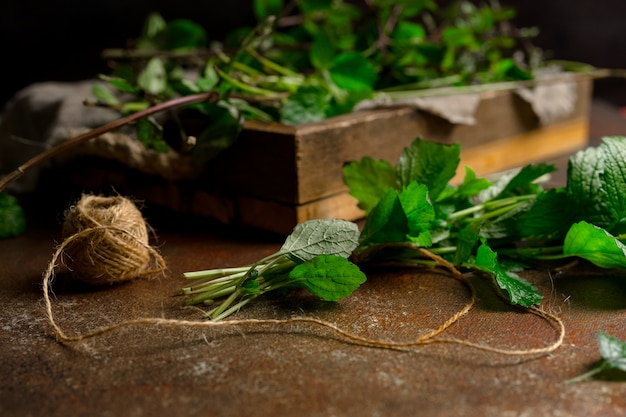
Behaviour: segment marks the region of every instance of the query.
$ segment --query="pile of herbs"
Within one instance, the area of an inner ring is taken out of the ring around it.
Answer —
[[[218,304],[207,316],[213,319],[223,319],[254,298],[275,288],[302,287],[325,300],[335,300],[347,296],[365,280],[358,266],[384,264],[432,267],[451,264],[455,269],[477,272],[490,280],[499,294],[511,304],[528,307],[540,304],[543,296],[533,284],[520,276],[520,272],[542,263],[562,264],[581,259],[602,268],[626,269],[626,193],[626,137],[606,137],[598,147],[581,150],[569,159],[566,185],[561,188],[545,189],[540,181],[556,169],[552,164],[530,164],[516,172],[493,181],[477,177],[470,167],[465,167],[465,178],[458,184],[452,183],[460,164],[460,145],[446,145],[417,139],[403,151],[396,165],[367,157],[344,166],[345,182],[367,216],[360,232],[348,222],[334,219],[314,220],[298,225],[279,252],[250,266],[188,273],[187,278],[201,281],[181,289],[184,294],[194,294],[187,304]],[[349,259],[335,262],[336,257]]]
[[[178,97],[196,94],[206,94],[202,102],[184,106],[185,116],[176,115],[167,121],[176,124],[172,129],[153,117],[143,118],[137,125],[137,136],[147,147],[160,150],[190,151],[196,163],[203,164],[235,141],[245,120],[276,121],[287,124],[312,122],[351,112],[357,103],[383,94],[387,97],[405,97],[438,87],[465,87],[500,82],[526,81],[535,78],[535,72],[548,64],[530,41],[537,31],[533,29],[517,29],[512,22],[516,11],[493,1],[484,4],[465,0],[450,1],[445,7],[432,0],[407,0],[396,2],[381,0],[348,2],[343,0],[255,0],[252,5],[259,25],[235,30],[222,40],[209,40],[204,29],[190,20],[180,19],[167,22],[158,14],[150,15],[131,49],[104,51],[112,67],[111,74],[100,76],[126,95],[122,98],[106,86],[95,86],[95,95],[99,104],[117,108],[123,113],[135,112]],[[192,132],[181,119],[193,119],[195,128]],[[189,146],[188,136],[194,136],[195,145]]]

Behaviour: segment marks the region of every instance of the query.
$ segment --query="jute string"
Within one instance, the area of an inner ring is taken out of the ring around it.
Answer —
[[[212,328],[242,326],[287,325],[300,323],[316,325],[332,331],[342,340],[369,347],[388,349],[410,348],[431,344],[454,344],[505,355],[537,355],[551,353],[563,343],[565,332],[564,324],[557,316],[532,306],[529,311],[552,324],[557,333],[557,339],[548,346],[530,349],[503,349],[459,339],[437,337],[471,310],[476,300],[475,289],[467,279],[451,264],[427,251],[422,252],[431,257],[445,268],[470,291],[470,299],[466,304],[437,328],[411,341],[400,342],[372,339],[349,332],[330,322],[310,317],[295,317],[287,319],[249,319],[218,321],[200,321],[158,318],[140,318],[128,320],[77,335],[67,335],[55,321],[50,294],[50,288],[58,261],[67,253],[73,256],[74,275],[80,271],[82,277],[89,277],[87,282],[98,284],[119,282],[141,276],[148,276],[164,270],[165,262],[155,249],[149,246],[147,239],[147,230],[144,236],[145,221],[140,213],[132,203],[121,197],[111,197],[115,200],[102,200],[103,197],[82,197],[88,202],[79,203],[67,212],[72,221],[63,232],[71,233],[57,248],[44,274],[43,293],[47,318],[55,332],[57,340],[64,343],[79,342],[129,326],[151,325],[194,328]],[[108,212],[97,221],[90,208]],[[124,268],[117,264],[122,256],[131,257]],[[120,210],[133,212],[132,221],[120,214]],[[127,254],[112,242],[130,249]],[[88,262],[88,266],[77,264],[78,259]],[[138,218],[132,207],[140,214]],[[132,223],[141,223],[143,227]]]

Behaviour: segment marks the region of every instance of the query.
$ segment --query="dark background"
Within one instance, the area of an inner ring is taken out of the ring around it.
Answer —
[[[104,49],[123,47],[126,41],[138,35],[145,17],[152,11],[158,11],[168,20],[176,18],[187,18],[202,24],[211,36],[218,39],[230,30],[254,22],[251,0],[203,1],[127,0],[57,1],[25,0],[4,0],[0,6],[0,39],[2,43],[0,107],[18,90],[36,81],[59,80],[78,80],[92,77],[106,69],[99,53]],[[518,11],[517,26],[538,26],[541,33],[534,43],[551,52],[555,58],[582,61],[599,67],[626,68],[626,0],[501,0],[502,4],[516,7]],[[626,80],[611,79],[596,81],[594,94],[620,105],[626,105]]]

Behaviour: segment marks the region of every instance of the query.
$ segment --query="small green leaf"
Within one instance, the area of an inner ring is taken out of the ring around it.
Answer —
[[[406,216],[409,231],[407,235],[408,239],[418,244],[422,247],[430,247],[432,243],[430,232],[435,216],[435,210],[428,197],[428,188],[424,185],[414,181],[402,190],[399,197],[401,204]]]
[[[604,171],[600,173],[602,198],[603,205],[606,207],[612,218],[611,231],[619,233],[626,231],[626,137],[605,137],[602,144],[604,159]]]
[[[377,75],[372,63],[357,52],[348,52],[336,56],[332,61],[330,68],[330,74],[333,81],[338,87],[350,91],[368,91],[372,90],[373,86],[377,79]]]
[[[343,169],[345,183],[349,189],[349,193],[358,200],[358,207],[362,209],[367,214],[374,208],[390,188],[395,188],[396,184],[396,174],[395,169],[389,162],[382,160],[375,160],[370,157],[364,157],[359,161],[355,161],[345,165]]]
[[[326,118],[326,112],[328,109],[331,97],[327,90],[318,87],[308,86],[303,86],[296,91],[296,93],[290,95],[281,107],[280,112],[281,122],[288,124],[298,124],[314,122],[322,120]]]
[[[414,181],[427,186],[429,190],[429,196],[432,201],[436,201],[438,197],[447,186],[449,181],[455,176],[457,167],[460,162],[460,146],[458,143],[453,145],[446,145],[427,141],[417,138],[409,147],[405,148],[398,161],[396,168],[400,185],[404,187]]]
[[[120,103],[118,99],[110,89],[101,84],[94,84],[92,87],[92,92],[96,99],[103,103],[111,106],[115,106]]]
[[[139,89],[123,78],[104,75],[100,74],[98,77],[103,80],[106,81],[113,86],[121,91],[126,92],[132,94],[139,94]]]
[[[406,215],[403,208],[398,194],[395,189],[389,189],[379,203],[369,214],[361,235],[361,245],[366,246],[371,244],[401,242],[405,241],[406,236],[409,232]]]
[[[358,267],[343,257],[328,255],[319,255],[293,268],[288,277],[293,281],[293,285],[303,288],[315,295],[327,301],[334,301],[339,300],[348,296],[362,284],[366,281],[366,276]]]
[[[576,213],[575,206],[567,193],[564,189],[553,189],[546,192],[539,194],[532,207],[517,220],[517,227],[519,235],[525,237],[534,237],[559,239],[565,236],[575,217]]]
[[[497,286],[510,301],[513,304],[529,307],[538,304],[542,301],[543,296],[533,284],[522,278],[513,271],[506,269],[498,263],[497,254],[483,241],[478,249],[475,262],[478,268],[490,273],[493,277]]]
[[[24,211],[18,202],[17,198],[4,192],[0,192],[0,238],[14,237],[23,233],[26,229],[26,216]]]
[[[571,226],[571,227],[565,238],[563,248],[563,254],[569,256],[577,256],[587,260],[596,265],[602,268],[626,268],[626,246],[603,228],[581,221]]]
[[[479,233],[482,226],[482,221],[475,221],[470,223],[459,231],[457,241],[457,249],[455,253],[454,262],[456,265],[460,265],[466,262],[470,259],[474,248],[478,242],[480,237]]]
[[[534,182],[543,176],[556,170],[555,165],[540,163],[542,164],[531,164],[524,167],[515,175],[509,181],[498,195],[494,199],[508,196],[512,194],[519,194],[536,193],[537,191],[534,187]]]
[[[356,224],[348,221],[337,219],[315,219],[298,224],[290,235],[286,239],[279,252],[285,254],[295,262],[304,262],[313,258],[319,255],[332,255],[346,258],[350,256],[355,248],[357,247],[360,233]]]
[[[164,92],[167,86],[167,76],[164,61],[157,57],[153,57],[148,62],[143,71],[139,74],[137,82],[140,88],[147,92],[147,93],[157,95]]]
[[[335,53],[335,48],[327,32],[323,30],[319,30],[317,34],[314,36],[313,43],[309,52],[311,63],[316,69],[321,70],[327,69],[331,66]]]
[[[179,19],[169,22],[166,29],[162,32],[165,38],[165,46],[168,50],[191,49],[195,49],[205,47],[207,42],[207,36],[203,27],[192,21],[185,19]]]
[[[615,337],[603,332],[598,332],[597,339],[599,351],[602,357],[608,364],[612,368],[619,369],[626,372],[626,343]]]

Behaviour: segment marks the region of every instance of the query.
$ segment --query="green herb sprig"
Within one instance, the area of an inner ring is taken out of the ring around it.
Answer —
[[[214,302],[222,296],[229,295],[227,300],[207,315],[221,320],[270,288],[301,286],[326,300],[334,299],[317,290],[323,283],[338,294],[335,299],[346,297],[364,281],[364,275],[352,281],[349,290],[340,294],[326,268],[325,255],[337,256],[337,248],[341,248],[341,258],[350,258],[355,265],[387,264],[424,267],[444,266],[449,269],[477,272],[489,279],[500,296],[513,305],[531,307],[542,303],[543,296],[535,285],[523,278],[519,273],[540,263],[570,263],[572,258],[585,260],[601,268],[626,268],[625,223],[622,179],[618,173],[626,171],[626,137],[606,137],[598,147],[579,151],[569,159],[566,185],[562,188],[544,189],[540,181],[557,168],[548,164],[530,164],[493,182],[477,176],[469,167],[465,167],[465,178],[458,184],[452,183],[460,164],[459,144],[447,145],[417,139],[403,151],[396,165],[366,157],[344,166],[344,181],[367,215],[361,232],[351,228],[351,253],[346,252],[343,234],[311,234],[318,250],[306,256],[293,255],[303,243],[304,231],[312,227],[332,230],[339,224],[343,229],[349,222],[334,223],[330,220],[308,222],[298,226],[279,252],[248,267],[187,274],[188,278],[205,277],[208,281],[182,290],[185,294],[206,293],[193,296],[189,303]],[[306,280],[316,278],[316,285]]]
[[[244,267],[210,270],[186,273],[185,278],[198,280],[195,284],[183,288],[181,293],[194,296],[187,301],[187,305],[212,305],[219,299],[227,297],[205,315],[215,321],[226,318],[260,295],[282,288],[299,287],[304,289],[324,300],[335,301],[348,296],[367,279],[356,265],[347,260],[358,244],[359,230],[354,223],[336,219],[310,220],[296,226],[279,251],[260,260],[252,265]]]

